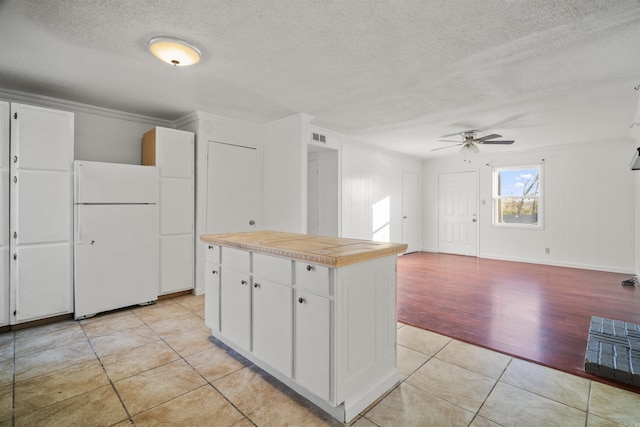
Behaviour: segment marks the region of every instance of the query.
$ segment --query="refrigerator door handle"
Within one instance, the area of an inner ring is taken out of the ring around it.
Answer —
[[[81,245],[83,244],[82,237],[82,228],[81,223],[79,219],[79,215],[76,213],[75,217],[76,225],[75,230],[76,228],[76,244]]]

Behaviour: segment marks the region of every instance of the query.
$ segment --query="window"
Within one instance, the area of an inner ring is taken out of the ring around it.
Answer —
[[[529,228],[542,228],[543,223],[542,212],[542,164],[537,165],[499,168],[494,168],[493,177],[493,224],[499,226]]]

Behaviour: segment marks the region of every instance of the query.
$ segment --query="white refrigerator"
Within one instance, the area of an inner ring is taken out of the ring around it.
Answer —
[[[159,288],[159,247],[157,202],[158,196],[158,177],[156,167],[122,164],[82,161],[74,161],[74,277],[75,319],[88,318],[98,313],[132,305],[153,303],[157,299]]]

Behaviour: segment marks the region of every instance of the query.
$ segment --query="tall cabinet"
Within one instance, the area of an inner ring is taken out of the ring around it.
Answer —
[[[10,130],[9,120],[10,112],[9,104],[5,102],[0,102],[0,211],[0,313],[0,327],[9,324],[9,212],[8,208],[9,204],[9,152]]]
[[[155,165],[159,170],[159,225],[160,247],[160,276],[159,295],[194,289],[194,258],[195,254],[194,241],[195,200],[194,185],[194,136],[192,132],[156,127],[144,134],[143,140],[142,161],[144,165]]]
[[[73,312],[72,233],[72,183],[74,148],[74,113],[12,103],[10,109],[9,191],[10,195],[9,239],[10,323],[15,324]]]

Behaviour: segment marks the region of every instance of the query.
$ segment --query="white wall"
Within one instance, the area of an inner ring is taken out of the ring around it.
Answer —
[[[397,242],[402,242],[402,184],[403,170],[421,175],[422,169],[420,160],[348,141],[342,141],[342,237]]]
[[[636,220],[635,224],[636,228],[635,241],[635,274],[640,273],[640,171],[634,171],[635,179],[635,216]],[[629,163],[638,147],[640,147],[640,96],[639,98],[638,105],[633,119],[630,132],[631,142],[631,146],[629,150]]]
[[[144,133],[156,126],[156,124],[151,124],[147,121],[141,122],[119,118],[110,117],[84,112],[75,112],[75,142],[74,159],[79,160],[134,164],[141,164],[141,157],[142,137]]]
[[[479,171],[479,256],[483,257],[629,273],[635,271],[635,201],[636,197],[635,178],[628,166],[631,154],[628,141],[603,141],[598,144],[564,147],[528,152],[518,152],[490,155],[488,147],[468,165],[461,156],[425,161],[423,177],[424,221],[423,249],[430,251],[438,251],[438,173],[475,169]],[[492,226],[492,166],[500,167],[535,164],[544,158],[544,230],[509,229]],[[545,254],[545,248],[550,248],[550,254]]]

